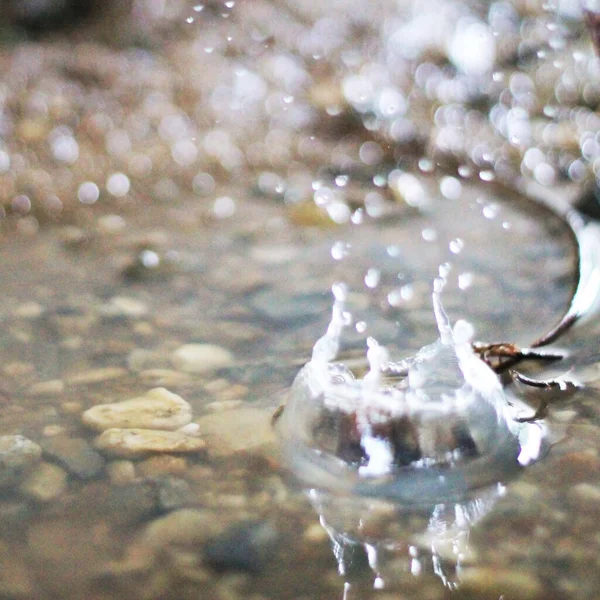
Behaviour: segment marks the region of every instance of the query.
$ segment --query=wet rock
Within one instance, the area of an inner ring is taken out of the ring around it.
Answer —
[[[100,474],[104,467],[105,462],[101,455],[95,450],[84,440],[80,438],[59,437],[55,437],[44,439],[41,443],[43,450],[47,457],[51,459],[67,470],[71,474],[82,479],[90,479]]]
[[[123,377],[127,374],[127,370],[119,367],[104,367],[106,368],[93,369],[82,372],[71,376],[66,379],[66,383],[70,385],[85,385],[101,383]]]
[[[166,512],[181,508],[193,502],[193,496],[192,491],[188,483],[183,479],[171,477],[157,479],[158,505],[161,510]]]
[[[34,384],[27,389],[27,395],[34,397],[53,396],[59,396],[64,392],[65,386],[62,380],[56,379],[58,380],[50,380],[41,382]]]
[[[138,464],[138,469],[141,474],[145,476],[176,475],[182,475],[188,471],[188,464],[185,458],[180,456],[166,455],[157,455],[149,458],[143,461]]]
[[[172,361],[175,368],[181,371],[189,373],[205,373],[232,366],[234,360],[233,355],[226,349],[217,345],[207,344],[186,344],[177,349],[172,355]]]
[[[235,524],[227,529],[219,536],[213,539],[205,545],[204,554],[206,562],[217,570],[238,570],[255,573],[265,569],[276,552],[280,535],[271,523],[259,521],[248,521]]]
[[[135,480],[136,476],[135,466],[133,462],[126,460],[116,460],[109,463],[106,468],[107,474],[111,482],[115,485],[126,485]]]
[[[108,455],[124,458],[138,458],[154,453],[199,453],[205,450],[206,444],[203,439],[175,431],[164,431],[135,428],[129,429],[112,428],[105,431],[95,439],[95,447]]]
[[[275,442],[275,435],[271,423],[271,412],[253,408],[241,408],[243,409],[218,412],[204,416],[196,420],[200,428],[201,435],[206,439],[212,453],[220,455],[228,455],[236,452],[252,450]]]
[[[41,446],[20,435],[7,435],[5,436],[0,436],[0,489],[10,488],[20,483],[29,470],[40,460],[42,452]]]
[[[65,490],[67,486],[67,473],[62,469],[56,465],[48,463],[41,463],[35,469],[26,479],[21,486],[21,492],[25,495],[40,502],[49,502],[60,496]]]
[[[479,600],[496,599],[502,595],[506,598],[512,598],[520,600],[536,600],[543,597],[541,582],[531,573],[514,569],[495,569],[491,567],[473,567],[461,570],[461,592],[465,593],[467,597]]]
[[[113,487],[106,501],[106,506],[111,515],[111,519],[122,525],[127,524],[139,523],[139,522],[157,515],[160,511],[158,499],[158,491],[153,481],[140,481],[120,486]]]
[[[192,410],[190,405],[182,398],[164,388],[154,388],[142,396],[114,403],[97,405],[84,412],[82,417],[83,423],[98,431],[114,428],[134,428],[164,430],[175,430],[189,423],[192,417]]]
[[[209,511],[194,509],[181,509],[155,520],[149,524],[143,535],[143,543],[155,549],[159,549],[172,544],[191,545],[204,542],[213,535],[218,526],[218,521],[213,513]]]

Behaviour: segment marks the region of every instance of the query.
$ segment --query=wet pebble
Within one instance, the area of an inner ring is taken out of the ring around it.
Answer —
[[[32,467],[38,463],[41,457],[42,451],[41,447],[24,436],[18,435],[6,435],[0,437],[0,489],[10,488],[18,484]]]
[[[230,351],[222,347],[211,344],[187,344],[178,348],[172,355],[172,362],[176,369],[188,373],[195,373],[199,374],[229,367],[233,364],[234,360],[233,356]]]
[[[275,436],[271,424],[271,415],[269,411],[252,408],[244,408],[236,410],[228,410],[206,415],[196,420],[203,437],[207,439],[212,454],[228,455],[236,452],[252,450],[275,442]]]
[[[188,545],[205,542],[210,536],[214,535],[215,531],[218,526],[218,521],[212,512],[198,509],[183,508],[172,512],[165,516],[157,519],[148,525],[141,540],[144,545],[156,550],[172,544]]]
[[[184,479],[172,477],[159,478],[157,483],[158,499],[159,508],[163,511],[170,511],[182,508],[192,503],[194,499],[192,491],[189,485]]]
[[[146,459],[139,463],[137,467],[141,475],[149,476],[166,475],[182,475],[187,472],[188,466],[186,459],[180,456],[166,455],[157,455]]]
[[[60,496],[66,490],[68,474],[63,469],[56,465],[44,462],[37,466],[22,484],[20,489],[23,494],[39,502],[49,502]]]
[[[108,381],[123,377],[127,374],[127,370],[119,367],[104,367],[106,368],[91,369],[71,376],[66,379],[66,383],[70,385],[86,385],[98,383],[102,383]]]
[[[139,428],[127,429],[113,428],[104,431],[95,441],[96,448],[110,456],[125,458],[139,458],[155,453],[200,453],[205,450],[206,444],[202,439],[176,431],[167,431],[143,429]]]
[[[134,428],[164,430],[175,430],[188,424],[192,417],[192,410],[190,405],[182,398],[164,388],[154,388],[142,396],[114,403],[96,405],[84,412],[82,417],[83,423],[98,431],[102,431],[112,428]]]
[[[101,455],[87,443],[84,439],[58,436],[44,439],[41,443],[45,455],[64,468],[70,473],[75,476],[82,479],[90,479],[100,474],[104,467],[105,462]]]
[[[59,396],[64,392],[65,386],[62,380],[57,379],[55,380],[51,380],[35,383],[27,389],[27,395],[34,397],[53,396]]]
[[[136,473],[135,466],[133,462],[126,460],[114,460],[109,463],[106,468],[107,474],[111,482],[115,485],[125,485],[130,483],[136,479]]]
[[[516,569],[495,569],[491,567],[474,567],[461,570],[461,590],[469,598],[480,600],[492,599],[497,600],[498,596],[502,596],[508,599],[512,598],[520,600],[536,600],[543,597],[541,584],[534,574]]]
[[[207,543],[204,549],[205,561],[215,569],[220,571],[229,570],[237,570],[255,573],[265,569],[276,552],[280,536],[273,524],[262,521],[247,521],[232,525],[220,535]]]

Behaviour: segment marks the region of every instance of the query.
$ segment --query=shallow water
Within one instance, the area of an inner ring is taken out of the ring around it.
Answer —
[[[546,457],[516,478],[477,492],[463,501],[413,508],[305,493],[283,466],[270,418],[330,320],[332,282],[342,279],[353,285],[352,307],[369,328],[345,339],[345,352],[362,354],[366,335],[374,335],[402,358],[437,337],[430,306],[431,281],[441,263],[453,262],[444,302],[451,319],[468,318],[480,340],[531,342],[557,322],[567,308],[575,285],[573,236],[551,212],[496,184],[458,175],[451,160],[431,175],[408,164],[425,189],[429,204],[419,208],[398,200],[389,188],[372,184],[372,178],[397,166],[392,145],[375,136],[385,157],[373,166],[360,158],[365,142],[374,142],[355,110],[324,110],[317,84],[329,85],[349,42],[334,37],[302,36],[321,15],[311,4],[244,2],[236,5],[174,3],[169,12],[140,3],[142,19],[115,29],[119,15],[100,15],[94,23],[31,42],[16,30],[1,51],[5,112],[0,159],[3,207],[0,323],[0,436],[21,435],[41,447],[41,454],[19,463],[4,449],[0,495],[0,596],[13,599],[205,598],[210,599],[527,598],[595,598],[598,587],[599,420],[595,379],[597,326],[593,321],[561,338],[559,346],[579,349],[565,364],[589,382],[584,390],[555,397],[547,422],[552,446]],[[94,448],[97,433],[81,421],[88,407],[137,397],[162,386],[188,401],[203,449],[187,454],[163,452],[132,457]],[[334,223],[312,203],[314,181],[326,186],[339,173],[347,174],[361,204],[367,190],[380,192],[389,213],[358,226]],[[228,350],[227,358],[212,367],[186,366],[175,356],[187,344],[210,344]],[[560,158],[549,149],[545,164],[552,168],[567,156],[591,173],[594,148],[583,151],[565,134]],[[583,106],[565,125],[580,129],[593,89],[578,97],[573,85],[559,107]],[[556,393],[512,386],[510,391],[533,405]],[[357,44],[373,34],[375,13],[354,24]],[[459,198],[440,190],[441,179],[450,175],[463,185]],[[372,289],[362,281],[373,264],[380,272],[380,283]],[[334,260],[331,248],[340,241],[350,249],[347,259]],[[567,195],[583,184],[557,176]],[[314,57],[316,47],[332,53],[326,62]]]

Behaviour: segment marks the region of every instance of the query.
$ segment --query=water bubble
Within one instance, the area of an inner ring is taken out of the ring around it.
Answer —
[[[367,141],[362,144],[359,150],[359,156],[362,162],[368,165],[372,166],[380,163],[383,157],[383,152],[380,145],[375,142],[371,141]]]
[[[455,238],[457,239],[453,239],[449,244],[449,247],[450,251],[454,254],[458,254],[463,250],[465,243],[463,242],[465,241],[460,238]]]
[[[215,190],[216,184],[214,178],[209,173],[201,172],[194,176],[192,182],[192,186],[195,193],[201,196],[206,196],[210,194]]]
[[[11,163],[10,156],[6,151],[2,150],[0,150],[0,173],[4,173],[8,171],[10,168]]]
[[[117,172],[110,175],[107,180],[106,185],[107,191],[112,195],[116,197],[121,197],[126,196],[130,189],[130,183],[129,179],[125,173]]]
[[[472,285],[474,278],[473,274],[469,272],[465,272],[458,275],[458,287],[462,290],[468,289]]]
[[[364,321],[359,321],[355,324],[355,328],[357,332],[357,333],[361,333],[361,334],[365,332],[367,328],[367,323]]]
[[[349,176],[347,175],[337,175],[335,179],[335,184],[339,187],[344,187],[348,184],[349,180]]]
[[[188,24],[192,24],[194,21],[195,20],[194,17],[190,16],[185,19]]]
[[[160,263],[160,258],[158,254],[154,251],[150,250],[144,250],[139,254],[140,260],[144,267],[149,268],[156,268]]]
[[[64,134],[60,134],[55,136],[51,136],[51,151],[55,159],[64,162],[71,164],[77,161],[79,154],[79,145],[72,135]]]
[[[369,268],[364,278],[365,285],[369,288],[374,289],[379,285],[381,278],[381,271],[376,268]]]
[[[438,236],[437,230],[433,228],[429,227],[428,228],[424,228],[421,232],[422,239],[428,242],[432,242],[436,240]]]
[[[83,183],[79,186],[77,195],[79,200],[82,204],[93,204],[99,199],[100,193],[99,187],[95,183],[87,181]]]
[[[340,241],[336,241],[332,246],[331,251],[331,255],[334,260],[341,260],[346,257],[349,253],[350,247],[346,242]]]
[[[222,219],[231,217],[235,212],[236,208],[235,201],[231,197],[227,196],[217,198],[214,202],[213,207],[213,212],[217,218]]]
[[[490,220],[495,219],[499,212],[499,207],[496,203],[491,203],[484,206],[482,213],[485,218]]]
[[[19,195],[14,197],[11,203],[11,208],[14,213],[21,215],[25,215],[29,213],[31,209],[32,204],[30,199],[25,195]]]
[[[196,12],[200,12],[204,9],[204,5],[202,4],[198,4],[193,6],[193,10]]]
[[[447,176],[443,177],[440,183],[440,191],[445,198],[452,200],[457,200],[460,198],[462,191],[462,184],[456,177]]]

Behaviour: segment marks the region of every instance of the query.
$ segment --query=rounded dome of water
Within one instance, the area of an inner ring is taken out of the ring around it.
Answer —
[[[372,340],[369,348],[371,371],[361,380],[343,363],[312,359],[297,375],[279,425],[286,460],[298,477],[310,486],[334,491],[420,503],[442,498],[460,498],[472,490],[513,477],[521,468],[540,454],[543,438],[543,424],[517,423],[496,374],[473,351],[470,344],[470,325],[460,321],[451,329],[434,294],[434,305],[440,329],[440,339],[420,350],[413,359],[396,363],[388,362],[385,351]]]

